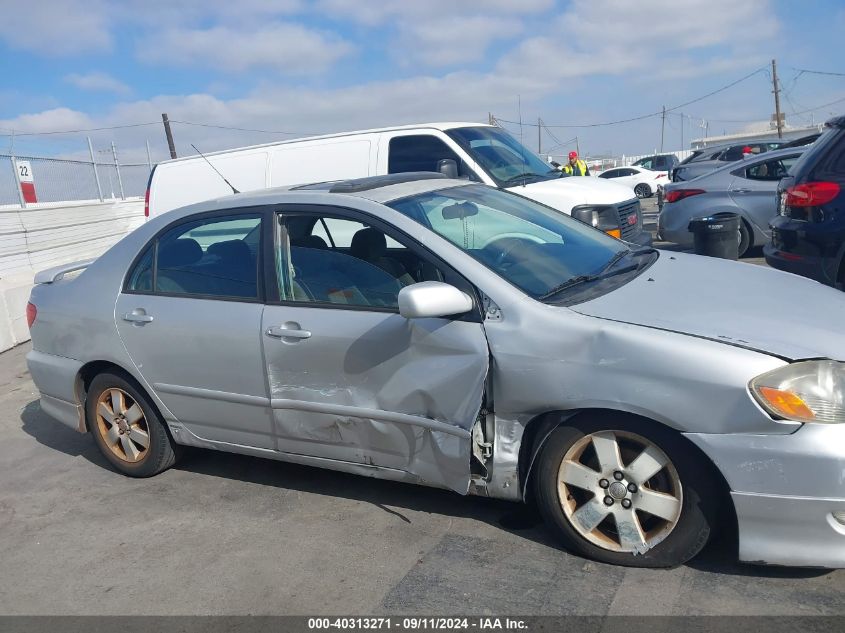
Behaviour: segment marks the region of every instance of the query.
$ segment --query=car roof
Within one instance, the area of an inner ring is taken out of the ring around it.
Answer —
[[[717,177],[723,173],[764,163],[784,156],[795,155],[799,155],[807,151],[808,147],[794,147],[790,148],[773,150],[757,155],[753,157],[725,163],[722,161],[705,161],[697,164],[710,163],[718,163],[724,166],[722,166],[683,183],[689,183],[701,179],[713,177]],[[681,183],[672,183],[675,184],[683,184]]]
[[[290,185],[228,195],[179,208],[164,214],[171,217],[186,216],[222,208],[255,207],[282,203],[288,197],[296,197],[300,203],[309,195],[324,201],[326,195],[338,196],[338,201],[347,196],[362,198],[382,204],[413,195],[454,187],[476,184],[466,180],[450,179],[441,174],[433,172],[411,172],[330,182]]]

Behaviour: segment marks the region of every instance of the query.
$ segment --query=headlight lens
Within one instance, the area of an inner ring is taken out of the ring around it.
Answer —
[[[618,239],[621,239],[621,231],[619,225],[619,221],[615,207],[605,207],[599,206],[581,205],[573,208],[571,214],[573,218],[590,225]]]
[[[801,362],[782,367],[757,377],[750,382],[749,387],[751,392],[762,407],[774,417],[801,422],[822,423],[845,423],[845,364],[835,361],[823,360]]]

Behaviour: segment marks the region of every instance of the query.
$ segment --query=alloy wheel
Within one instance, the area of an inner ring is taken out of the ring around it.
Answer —
[[[106,446],[119,459],[128,463],[138,463],[144,460],[149,452],[150,440],[149,429],[141,406],[126,392],[118,388],[110,388],[102,392],[97,400],[96,413],[97,429]]]
[[[663,541],[677,525],[680,518],[683,502],[681,482],[677,471],[666,454],[654,443],[637,434],[625,431],[601,431],[586,435],[572,445],[561,460],[557,478],[558,498],[566,518],[581,537],[609,552],[644,553]]]

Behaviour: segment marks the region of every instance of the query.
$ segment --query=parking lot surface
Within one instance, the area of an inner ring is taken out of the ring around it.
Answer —
[[[845,572],[757,567],[737,563],[730,539],[713,545],[687,566],[672,570],[640,570],[606,566],[572,555],[557,545],[533,513],[520,505],[242,456],[194,450],[176,467],[152,479],[131,479],[112,472],[90,439],[45,416],[24,364],[28,343],[0,355],[0,614],[467,614],[694,615],[698,614],[811,615],[845,614]]]

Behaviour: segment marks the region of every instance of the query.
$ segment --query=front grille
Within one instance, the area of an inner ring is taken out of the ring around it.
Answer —
[[[622,203],[617,206],[619,223],[621,231],[621,239],[626,240],[638,234],[642,229],[642,217],[639,199],[634,199],[630,201]],[[632,214],[636,214],[636,222],[633,224],[629,223],[629,218]]]

